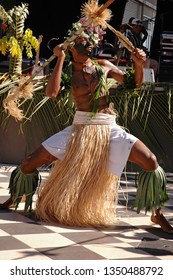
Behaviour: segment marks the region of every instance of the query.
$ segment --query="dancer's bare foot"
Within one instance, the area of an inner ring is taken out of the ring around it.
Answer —
[[[11,197],[3,203],[0,203],[0,210],[6,210],[12,208],[14,208],[14,205]],[[21,202],[25,202],[26,198],[25,194],[24,194],[21,200]]]
[[[171,234],[173,234],[173,228],[169,223],[162,213],[157,213],[156,215],[152,214],[151,219],[152,222],[156,224],[160,225],[161,229],[165,232]]]
[[[4,202],[5,203],[0,204],[0,210],[6,210],[10,208],[13,208],[14,207],[13,202],[11,198],[11,196],[9,199]]]

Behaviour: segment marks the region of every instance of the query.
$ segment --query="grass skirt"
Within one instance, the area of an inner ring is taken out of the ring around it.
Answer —
[[[64,160],[62,161],[57,160],[48,178],[42,187],[36,205],[36,214],[42,221],[56,222],[72,226],[108,226],[114,224],[116,221],[116,210],[119,178],[108,172],[109,147],[110,139],[110,126],[101,124],[98,125],[74,124],[73,132],[69,141]]]

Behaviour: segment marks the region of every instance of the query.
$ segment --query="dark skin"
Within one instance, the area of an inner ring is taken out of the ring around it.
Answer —
[[[75,39],[75,46],[70,46],[69,49],[71,52],[73,57],[72,74],[72,94],[77,110],[91,112],[91,100],[98,82],[95,66],[91,59],[94,45],[89,44],[88,38],[83,37]],[[136,164],[145,170],[155,170],[158,166],[157,160],[154,154],[146,147],[144,143],[137,139],[131,150],[128,160]],[[61,89],[61,77],[65,55],[62,43],[54,48],[54,53],[58,58],[56,64],[48,82],[46,89],[46,95],[52,99],[56,98]],[[40,147],[30,155],[22,162],[21,167],[22,172],[26,174],[32,173],[37,168],[45,164],[49,164],[58,159],[51,155],[41,144]],[[105,74],[105,78],[114,78],[118,83],[123,84],[125,73],[109,61],[104,59],[96,60],[101,66]],[[141,86],[143,79],[143,65],[146,59],[146,56],[143,50],[135,49],[131,56],[132,57],[135,69],[135,80],[138,87]],[[159,208],[156,215],[152,214],[151,219],[154,223],[159,224],[164,232],[173,233],[173,229],[161,212]],[[106,94],[103,89],[99,101],[99,112],[108,113],[109,107],[105,97]],[[12,203],[11,198],[1,205],[1,209],[10,207]]]

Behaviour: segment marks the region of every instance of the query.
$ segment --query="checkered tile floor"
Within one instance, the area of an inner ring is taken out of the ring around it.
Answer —
[[[115,226],[111,228],[87,228],[69,227],[56,224],[48,224],[42,223],[35,219],[34,215],[28,216],[24,216],[22,202],[18,211],[15,213],[13,209],[0,211],[0,260],[92,260],[101,260],[105,259],[110,260],[138,260],[173,260],[173,235],[164,233],[157,225],[153,225],[150,220],[150,213],[146,215],[142,214],[136,214],[136,212],[130,210],[129,203],[131,199],[135,197],[134,175],[130,172],[127,182],[121,177],[121,187],[119,193],[119,200],[118,211],[119,223]],[[8,184],[10,175],[15,166],[10,166],[0,165],[0,203],[4,202],[8,197]],[[169,202],[163,207],[163,211],[167,219],[173,224],[173,174],[167,174],[168,183],[167,187],[170,198]],[[44,181],[50,172],[42,169],[40,172]],[[128,206],[126,198],[128,194]]]

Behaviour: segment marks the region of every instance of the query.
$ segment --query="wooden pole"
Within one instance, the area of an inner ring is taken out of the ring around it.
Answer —
[[[43,65],[38,68],[35,72],[26,82],[26,84],[29,84],[33,78],[39,74],[50,62],[56,58],[57,57],[53,54]],[[80,27],[82,28],[76,32],[77,33],[73,35],[70,40],[65,40],[64,45],[64,49],[66,49],[69,43],[75,40],[75,38],[77,38],[87,26],[90,23],[86,22],[84,26]],[[108,0],[106,3],[101,6],[97,13],[98,16],[107,8],[116,0]]]
[[[109,7],[115,0],[109,0],[104,4],[102,5],[98,11],[98,15],[102,13],[105,9]]]

